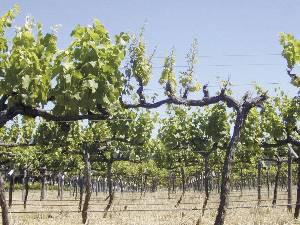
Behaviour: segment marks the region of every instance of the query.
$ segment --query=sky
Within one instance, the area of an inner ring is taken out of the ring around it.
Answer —
[[[176,69],[180,71],[184,70],[186,65],[185,57],[194,38],[199,41],[199,61],[196,72],[196,77],[202,84],[210,83],[212,93],[218,89],[217,80],[230,78],[231,83],[240,85],[231,87],[235,95],[240,96],[252,87],[250,83],[255,82],[273,93],[274,88],[279,86],[291,96],[296,95],[296,90],[289,82],[289,78],[286,74],[286,63],[281,54],[281,47],[279,43],[279,32],[289,32],[300,38],[299,22],[300,18],[300,0],[254,0],[248,1],[244,0],[212,0],[208,1],[196,0],[179,1],[175,0],[129,0],[125,1],[109,0],[87,0],[83,1],[75,0],[0,0],[0,15],[9,9],[16,3],[20,5],[22,11],[16,20],[16,25],[23,25],[26,15],[30,15],[43,24],[45,31],[49,31],[51,26],[58,24],[63,25],[58,33],[60,48],[65,48],[71,41],[70,34],[75,25],[80,24],[85,25],[92,24],[94,18],[99,19],[112,35],[122,32],[138,33],[145,23],[145,38],[150,54],[156,46],[157,48],[154,60],[153,79],[148,88],[150,92],[163,92],[157,83],[163,63],[163,57],[167,56],[174,46],[176,57]],[[275,85],[269,83],[280,83]]]

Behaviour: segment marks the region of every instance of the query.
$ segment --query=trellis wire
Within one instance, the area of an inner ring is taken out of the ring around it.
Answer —
[[[114,210],[108,211],[111,213],[135,212],[162,212],[183,211],[199,211],[203,209],[204,208],[176,208],[172,209],[142,209],[120,210]],[[300,205],[300,204],[279,204],[274,206],[272,205],[267,205],[247,206],[242,206],[228,207],[226,208],[230,210],[235,209],[249,209],[266,208],[270,208],[283,207]],[[37,213],[78,213],[83,211],[73,210],[45,210],[43,211],[10,211],[9,213],[14,214],[18,214]],[[104,210],[89,210],[88,213],[103,213],[106,211]],[[219,208],[217,207],[208,207],[204,209],[207,210],[216,210]]]
[[[153,205],[167,205],[169,204],[161,203],[151,203],[143,204],[129,203],[127,204],[123,203],[121,204],[117,204],[121,206],[126,205],[138,206]],[[71,204],[33,204],[27,203],[27,205],[36,206],[41,206],[45,207],[50,206],[75,206]],[[249,200],[231,200],[230,202],[242,203],[245,202],[256,202],[259,200],[257,199],[253,199]],[[53,201],[57,202],[68,201],[72,202],[76,201],[77,202],[79,200],[45,200],[48,201]],[[181,203],[182,205],[187,204],[185,205],[194,204],[200,204],[196,202],[183,202]],[[90,205],[108,205],[105,203],[90,203]],[[277,199],[277,201],[286,201],[289,199],[285,198],[280,198],[282,199]],[[207,203],[213,203],[211,204],[219,203],[219,201],[210,201]],[[272,201],[272,199],[262,199],[259,201]],[[29,200],[28,202],[32,201],[33,202],[42,202],[39,200]],[[133,200],[131,199],[116,199],[116,201],[125,200]],[[92,199],[94,200],[89,200],[92,201],[100,201],[96,199]],[[13,202],[17,202],[19,201],[24,202],[20,200],[16,200]],[[24,204],[16,203],[18,204],[13,204],[16,205],[22,205]],[[143,199],[135,199],[138,200],[145,200]],[[178,198],[170,198],[173,199],[173,200]],[[166,200],[171,200],[167,198],[166,198]],[[285,195],[283,194],[278,194],[281,195]]]

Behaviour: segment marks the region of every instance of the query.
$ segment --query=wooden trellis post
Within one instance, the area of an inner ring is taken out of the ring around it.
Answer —
[[[0,203],[2,207],[2,224],[5,225],[9,225],[8,209],[6,204],[5,203],[6,201],[5,196],[4,185],[4,181],[2,177],[2,174],[0,174]]]
[[[298,156],[291,146],[292,145],[288,144],[288,182],[287,186],[288,196],[288,207],[287,205],[288,212],[292,212],[292,164],[293,158],[298,159]]]
[[[58,196],[61,201],[63,199],[64,185],[64,181],[65,177],[63,173],[61,172],[59,172],[58,177]]]
[[[84,142],[83,145],[84,158],[85,168],[84,172],[86,187],[86,191],[85,200],[82,209],[82,223],[85,224],[86,224],[87,220],[87,212],[92,192],[92,186],[91,171],[90,156],[89,152],[89,148],[86,142]]]
[[[45,189],[46,183],[45,185],[46,181],[46,175],[45,177],[46,173],[46,166],[44,166],[40,168],[41,184],[41,194],[40,199],[41,201],[45,199]]]
[[[260,205],[261,201],[261,177],[262,163],[260,160],[258,163],[258,175],[257,182],[258,198],[258,205]]]
[[[12,197],[14,185],[14,169],[10,170],[8,174],[9,178],[9,208],[11,208],[12,204]]]

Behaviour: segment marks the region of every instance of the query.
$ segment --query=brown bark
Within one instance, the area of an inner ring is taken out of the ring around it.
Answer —
[[[275,179],[274,189],[274,193],[273,198],[272,205],[275,206],[277,201],[278,185],[280,172],[281,168],[281,162],[278,161],[277,164],[277,169]]]
[[[122,194],[124,192],[124,188],[122,178],[120,178],[120,190]]]
[[[287,208],[288,212],[292,212],[292,156],[290,148],[288,148],[288,180],[287,185],[288,197]]]
[[[106,218],[108,211],[110,208],[113,202],[114,196],[112,184],[112,163],[114,163],[110,160],[108,160],[107,163],[107,183],[108,187],[109,195],[108,197],[109,201],[107,205],[104,210],[105,211],[103,217],[104,218]]]
[[[243,183],[244,179],[243,174],[243,168],[240,168],[240,195],[242,198],[243,194]]]
[[[144,178],[143,189],[143,193],[144,197],[145,197],[147,189],[148,176],[146,174]]]
[[[186,180],[185,171],[183,166],[181,166],[180,171],[181,175],[182,191],[181,195],[175,206],[176,207],[178,207],[183,199],[184,195],[185,195],[186,187]]]
[[[172,174],[172,193],[176,193],[176,183],[175,185],[176,179],[176,174],[174,174],[176,173]]]
[[[169,172],[168,179],[168,199],[172,198],[170,197],[171,187],[171,183],[172,177],[171,176],[171,172]]]
[[[29,185],[29,177],[28,172],[25,168],[24,172],[23,185],[24,192],[24,196],[23,203],[24,209],[26,209],[27,199],[28,199]]]
[[[79,186],[79,204],[78,208],[80,212],[82,208],[83,192],[83,186],[84,180],[82,176],[79,176],[78,184]]]
[[[202,209],[202,216],[203,216],[209,199],[209,167],[208,162],[209,164],[209,157],[207,154],[204,158],[205,167],[204,176],[204,185],[205,193],[205,197]]]
[[[268,200],[270,196],[270,188],[269,175],[269,167],[267,170],[267,181],[266,179],[267,184],[267,188]]]
[[[75,197],[75,201],[77,198],[78,190],[78,186],[79,176],[78,179],[76,178],[73,179],[73,196]]]
[[[41,201],[45,199],[45,188],[46,176],[45,178],[46,171],[46,167],[42,167],[40,170],[41,182],[41,192],[40,199]]]
[[[258,199],[258,205],[260,205],[261,201],[261,176],[262,164],[260,160],[258,163],[258,172],[257,183]]]
[[[64,176],[62,172],[60,172],[58,176],[58,198],[61,200],[63,200],[64,186]]]
[[[0,176],[0,204],[2,211],[2,224],[5,225],[9,225],[8,208],[6,203],[5,194],[4,185],[4,181],[1,175]]]
[[[109,195],[110,197],[113,193],[113,189],[112,180],[112,161],[109,161],[107,164],[107,183]]]
[[[10,176],[9,174],[9,205],[8,203],[10,209],[12,206],[13,191],[14,187],[14,174],[13,172]]]
[[[297,219],[298,219],[300,210],[300,161],[298,158],[298,164],[297,179],[298,179],[297,182],[297,198],[295,210],[294,214],[294,218]]]
[[[91,173],[91,169],[90,158],[88,150],[86,145],[84,145],[84,155],[85,169],[85,173],[86,191],[85,200],[83,205],[82,212],[82,222],[84,225],[87,221],[87,214],[89,203],[91,197],[92,191],[92,184]]]
[[[33,118],[37,117],[41,117],[48,121],[76,121],[85,119],[94,120],[107,120],[109,115],[105,112],[100,112],[100,114],[96,114],[76,115],[55,115],[45,110],[24,105],[25,104],[23,104],[18,103],[14,105],[5,109],[0,109],[1,113],[0,120],[0,127],[3,127],[8,121],[12,120],[15,116],[20,115],[28,116],[29,117]]]
[[[236,150],[236,146],[240,138],[240,134],[244,121],[249,109],[245,111],[238,111],[237,114],[233,133],[231,139],[227,148],[224,162],[223,166],[222,175],[221,190],[220,197],[220,201],[214,225],[223,225],[225,220],[226,212],[227,206],[228,208],[229,201],[228,197],[229,197],[230,174],[233,160],[234,154]]]

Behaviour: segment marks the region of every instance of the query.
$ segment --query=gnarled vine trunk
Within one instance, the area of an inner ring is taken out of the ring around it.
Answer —
[[[204,178],[204,185],[205,193],[205,197],[202,209],[202,216],[203,216],[209,199],[209,167],[208,162],[209,164],[209,157],[207,154],[204,158],[205,167]]]
[[[261,201],[261,177],[262,163],[260,160],[258,163],[257,169],[258,168],[257,184],[258,198],[258,205],[260,205]]]
[[[12,204],[13,193],[14,185],[14,172],[12,172],[9,176],[9,208],[11,208]]]
[[[2,211],[2,224],[5,225],[9,225],[8,208],[6,203],[5,194],[4,185],[4,181],[1,175],[0,176],[0,203]]]
[[[64,184],[64,175],[61,171],[58,176],[58,198],[61,200],[63,200]]]
[[[287,208],[288,212],[292,212],[292,157],[291,150],[292,149],[288,148],[288,178],[287,185],[288,197]]]
[[[45,190],[46,176],[45,178],[46,172],[46,167],[42,167],[40,170],[41,186],[41,192],[40,199],[41,201],[45,199]]]
[[[244,181],[243,168],[240,168],[240,195],[242,198],[243,194],[243,187]]]
[[[171,197],[170,195],[171,191],[171,182],[172,180],[171,173],[169,170],[168,179],[168,184],[167,182],[168,188],[167,186],[168,192],[168,199],[172,198]]]
[[[185,171],[183,166],[181,166],[180,171],[181,175],[182,191],[181,195],[175,206],[176,207],[178,207],[183,199],[184,195],[185,195],[186,187],[186,178]]]
[[[107,205],[104,210],[105,211],[103,217],[104,218],[106,218],[108,211],[110,208],[113,202],[114,195],[113,191],[112,182],[112,163],[114,163],[110,160],[108,160],[107,163],[107,182],[109,195],[108,197],[109,201]]]
[[[267,192],[268,196],[268,200],[270,196],[270,187],[269,174],[269,168],[267,168],[267,181],[266,179],[267,185],[267,190],[268,194]]]
[[[84,152],[85,172],[86,191],[85,200],[82,209],[82,222],[84,225],[87,221],[87,212],[92,192],[92,187],[91,170],[90,158],[87,147],[86,149],[85,147]]]
[[[298,157],[298,164],[297,179],[298,179],[297,182],[297,199],[295,208],[294,217],[296,219],[298,219],[300,210],[300,160]]]
[[[78,180],[79,190],[79,203],[78,208],[79,212],[81,211],[82,207],[83,194],[84,178],[81,176],[80,175]]]
[[[276,205],[277,199],[278,187],[279,177],[281,169],[281,162],[278,161],[277,164],[277,169],[275,179],[274,192],[272,204],[274,206]]]
[[[29,177],[28,172],[25,168],[24,172],[23,183],[24,196],[23,194],[23,204],[25,210],[26,208],[27,203],[29,188]]]
[[[225,220],[226,213],[226,209],[228,205],[229,201],[228,196],[229,198],[229,194],[230,176],[234,154],[236,150],[236,146],[240,138],[241,129],[245,120],[246,116],[248,112],[243,110],[237,112],[234,129],[231,139],[227,148],[222,172],[221,190],[220,197],[220,201],[214,225],[223,225]]]

